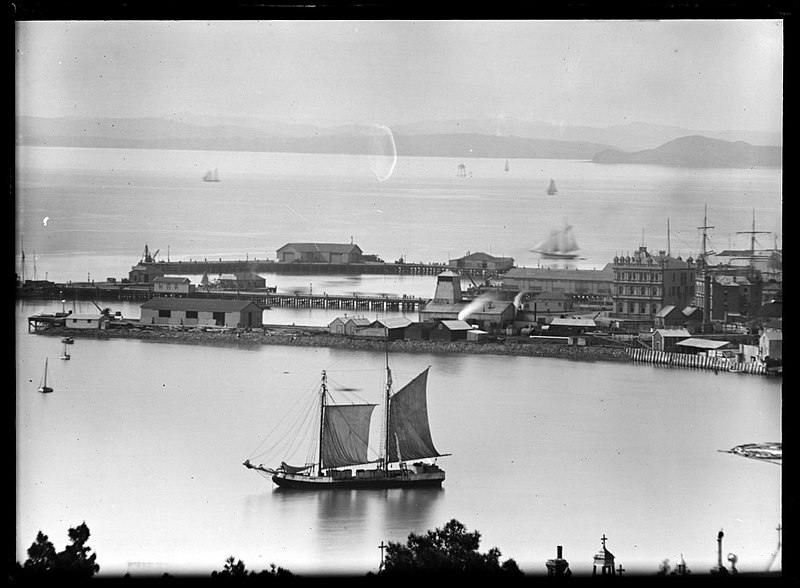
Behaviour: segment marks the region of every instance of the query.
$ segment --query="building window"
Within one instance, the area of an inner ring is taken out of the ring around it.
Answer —
[[[197,319],[198,317],[198,311],[186,311],[186,318],[189,319]]]
[[[171,316],[171,311],[169,310],[159,310],[158,313],[159,318],[170,318]]]

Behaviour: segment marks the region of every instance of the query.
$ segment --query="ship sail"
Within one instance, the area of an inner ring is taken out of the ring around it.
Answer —
[[[394,462],[437,457],[441,456],[434,446],[431,435],[427,409],[427,378],[429,367],[390,398],[389,413],[389,447],[388,462]]]
[[[557,193],[558,191],[555,183],[553,179],[551,179],[550,182],[547,192],[549,195],[553,195]]]
[[[325,407],[322,443],[322,468],[332,468],[363,464],[368,463],[367,454],[371,416],[376,404],[354,404],[352,405],[329,405]]]
[[[544,239],[535,245],[532,251],[540,253],[547,256],[570,257],[576,257],[575,253],[579,248],[577,241],[570,225],[566,225],[562,230],[554,230]]]

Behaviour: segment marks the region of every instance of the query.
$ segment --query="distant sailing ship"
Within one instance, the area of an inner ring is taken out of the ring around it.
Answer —
[[[38,392],[43,393],[49,393],[53,392],[53,388],[47,385],[47,375],[48,361],[46,357],[44,372],[42,380],[39,389],[38,387]]]
[[[555,183],[553,179],[551,179],[549,185],[547,189],[547,194],[552,195],[557,194],[558,190]]]
[[[509,161],[510,160],[506,159],[505,164],[505,168],[504,168],[507,173],[510,169]]]
[[[554,230],[544,239],[535,245],[532,251],[540,254],[545,257],[551,258],[572,259],[578,257],[578,253],[579,247],[572,231],[572,227],[567,224],[562,230]]]
[[[434,463],[419,461],[445,456],[436,450],[430,434],[427,405],[427,379],[429,368],[425,369],[396,393],[391,393],[392,380],[387,358],[387,381],[382,403],[381,439],[377,460],[368,460],[369,436],[374,403],[335,404],[331,401],[326,372],[322,372],[318,406],[317,435],[312,447],[319,447],[315,462],[297,466],[290,465],[283,461],[276,468],[252,464],[249,458],[243,463],[245,467],[256,470],[282,488],[322,490],[333,489],[351,489],[440,487],[445,478],[445,472]]]
[[[218,182],[220,181],[218,175],[218,170],[215,168],[213,172],[209,171],[204,175],[203,180],[205,182]]]

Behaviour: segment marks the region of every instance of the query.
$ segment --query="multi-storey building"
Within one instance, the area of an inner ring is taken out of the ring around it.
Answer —
[[[694,300],[696,266],[692,257],[684,260],[680,257],[675,258],[660,250],[657,255],[651,255],[643,245],[631,256],[615,256],[612,266],[613,276],[613,305],[612,316],[619,319],[650,320],[666,305],[673,305],[679,308],[683,308],[692,304]]]

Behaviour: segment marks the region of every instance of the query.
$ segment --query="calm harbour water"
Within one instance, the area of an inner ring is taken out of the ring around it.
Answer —
[[[718,452],[744,442],[781,440],[781,381],[757,376],[611,363],[585,363],[533,358],[399,354],[391,357],[394,377],[400,383],[430,364],[430,416],[436,448],[453,456],[440,459],[448,477],[441,491],[351,491],[328,493],[285,493],[242,465],[293,404],[316,383],[323,368],[339,383],[355,382],[366,398],[379,389],[383,358],[380,354],[320,348],[209,346],[126,340],[75,340],[69,362],[57,360],[62,348],[58,338],[27,334],[25,317],[37,311],[53,311],[52,303],[17,303],[17,557],[21,562],[40,529],[61,549],[67,542],[66,529],[86,521],[102,573],[205,573],[221,569],[229,554],[243,560],[249,569],[264,569],[273,563],[298,573],[364,573],[378,569],[380,541],[405,541],[409,532],[423,533],[455,518],[482,534],[481,552],[495,545],[529,573],[545,573],[544,564],[561,544],[574,573],[589,572],[603,533],[618,562],[631,572],[653,573],[665,557],[675,563],[682,553],[694,573],[705,573],[716,563],[716,533],[725,529],[724,551],[738,554],[740,571],[762,571],[770,564],[781,519],[781,467]],[[48,396],[37,393],[45,356],[50,358],[49,380],[56,391]]]
[[[589,572],[603,533],[609,549],[629,572],[655,573],[662,560],[684,558],[693,573],[706,573],[716,562],[716,532],[725,529],[724,551],[738,554],[740,571],[763,571],[772,561],[781,517],[781,468],[719,452],[741,443],[781,440],[781,381],[757,376],[610,363],[584,363],[534,358],[400,354],[391,358],[397,380],[431,365],[429,396],[433,436],[448,477],[441,491],[284,493],[240,464],[325,368],[343,383],[355,378],[365,395],[381,372],[381,354],[328,349],[189,345],[127,340],[75,340],[70,361],[60,361],[60,340],[27,333],[27,315],[62,310],[58,301],[16,304],[17,560],[22,561],[40,529],[62,550],[70,527],[86,521],[102,574],[208,572],[221,569],[230,554],[257,571],[273,563],[300,574],[377,571],[381,541],[399,541],[457,519],[482,534],[481,552],[495,546],[529,573],[542,573],[559,544],[574,573]],[[545,232],[567,220],[574,225],[584,256],[578,266],[602,268],[617,251],[636,248],[644,233],[649,249],[666,248],[666,219],[670,217],[672,253],[695,253],[705,202],[719,248],[743,245],[735,231],[749,230],[753,208],[760,230],[780,231],[781,170],[675,170],[644,166],[598,166],[576,161],[513,161],[507,174],[501,160],[467,160],[471,178],[455,178],[456,159],[432,158],[401,160],[389,181],[379,183],[362,157],[127,150],[26,148],[18,150],[17,230],[24,243],[28,278],[35,252],[38,277],[59,281],[124,277],[146,244],[173,258],[272,258],[281,245],[294,241],[355,242],[381,258],[444,262],[472,250],[514,257],[518,265],[536,266],[539,261],[528,250]],[[436,278],[266,276],[280,290],[385,292],[432,296]],[[335,316],[334,311],[274,309],[265,311],[265,322],[325,325]],[[35,393],[48,356],[53,395]],[[216,166],[223,182],[203,185],[202,173]],[[138,305],[109,303],[126,316],[139,317]],[[558,200],[543,193],[550,176],[560,185]],[[95,310],[90,302],[65,302],[78,313]]]

